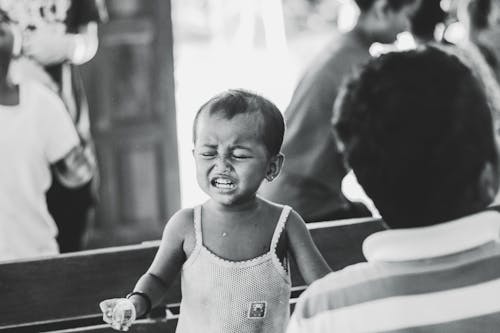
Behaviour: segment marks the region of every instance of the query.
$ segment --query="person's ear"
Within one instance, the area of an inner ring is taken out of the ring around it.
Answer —
[[[341,87],[334,104],[331,121],[331,132],[333,136],[335,147],[339,153],[343,154],[345,150],[345,146],[340,137],[338,133],[338,125],[340,121],[344,99],[347,99],[347,85]]]
[[[283,163],[284,159],[284,155],[280,153],[272,157],[269,163],[266,174],[265,179],[270,182],[276,178],[279,174],[281,170]]]
[[[496,197],[498,190],[499,186],[498,173],[498,166],[495,167],[493,163],[489,162],[485,164],[481,173],[479,181],[480,193],[483,193],[487,200],[492,200]]]

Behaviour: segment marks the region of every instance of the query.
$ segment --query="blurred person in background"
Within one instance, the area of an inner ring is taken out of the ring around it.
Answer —
[[[498,136],[500,133],[500,85],[499,85],[500,71],[500,0],[458,0],[456,6],[457,15],[459,22],[464,28],[465,36],[456,42],[457,47],[452,50],[472,69],[474,73],[479,79],[487,95],[493,113],[494,125]]]
[[[95,164],[88,145],[83,145],[61,99],[47,87],[35,81],[23,79],[20,83],[13,83],[8,75],[15,41],[13,30],[6,15],[0,12],[0,84],[0,155],[2,159],[0,166],[0,261],[21,259],[58,254],[59,250],[56,240],[57,228],[48,210],[45,194],[51,183],[53,174],[66,188],[77,188],[89,182],[94,172]]]
[[[0,0],[0,9],[6,13],[15,27],[15,37],[14,53],[17,57],[11,71],[14,82],[29,78],[41,82],[59,94],[76,128],[82,144],[91,147],[90,153],[94,151],[90,130],[89,111],[83,84],[77,65],[87,62],[93,58],[98,48],[98,23],[106,18],[106,11],[102,0]],[[98,182],[97,169],[94,169],[95,174],[89,182],[76,188],[68,188],[56,178],[47,194],[48,209],[59,227],[58,240],[61,252],[75,251],[82,249],[85,230],[93,209],[96,203]]]
[[[363,243],[363,253],[368,260],[332,273],[313,283],[298,299],[287,333],[354,332],[497,332],[500,319],[498,296],[500,288],[500,206],[491,207],[499,185],[499,157],[488,98],[474,73],[457,57],[434,46],[421,46],[415,50],[388,53],[372,61],[347,83],[339,96],[334,115],[333,124],[346,158],[366,192],[372,199],[389,229],[372,234]]]
[[[370,211],[363,203],[349,201],[341,191],[341,182],[347,172],[342,156],[338,150],[329,124],[335,99],[340,85],[346,75],[370,59],[369,49],[373,42],[390,43],[395,41],[398,34],[410,28],[410,19],[419,4],[419,0],[355,0],[361,12],[353,30],[335,37],[315,59],[302,77],[293,95],[285,114],[287,130],[283,147],[286,163],[279,177],[273,183],[263,183],[260,189],[260,194],[267,199],[283,204],[288,204],[298,211],[307,222],[321,221],[355,217],[370,216]]]
[[[468,41],[476,46],[482,54],[494,72],[498,82],[500,82],[500,0],[460,0],[458,8],[458,15],[460,20],[465,26]]]
[[[420,44],[432,42],[441,42],[443,37],[439,35],[440,29],[443,33],[446,17],[446,12],[440,7],[441,0],[422,0],[418,9],[411,19],[411,32],[416,44]],[[441,29],[437,28],[441,27]]]

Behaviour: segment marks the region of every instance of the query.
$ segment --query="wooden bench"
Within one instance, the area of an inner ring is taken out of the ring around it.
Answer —
[[[67,254],[42,259],[11,262],[0,264],[0,332],[12,331],[27,332],[113,332],[110,328],[102,323],[101,314],[98,304],[103,299],[123,296],[132,289],[138,278],[145,272],[157,250],[159,242],[148,242],[139,245],[115,247]],[[383,229],[379,219],[354,219],[307,224],[318,247],[332,268],[338,270],[350,264],[364,261],[360,246],[363,239],[372,233]],[[175,332],[176,316],[165,319],[165,307],[154,309],[150,318],[139,320],[132,327],[130,332]],[[179,278],[167,293],[164,303],[175,313],[181,298]],[[293,285],[292,299],[296,297],[305,289],[304,283],[296,267],[292,265],[291,269]]]

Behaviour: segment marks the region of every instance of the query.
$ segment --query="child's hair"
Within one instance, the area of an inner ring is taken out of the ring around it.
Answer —
[[[456,57],[435,47],[428,46],[411,51],[390,53],[373,60],[345,85],[336,104],[334,120],[336,133],[343,142],[346,158],[367,194],[373,201],[388,225],[394,228],[429,225],[453,219],[485,208],[491,201],[486,188],[479,185],[482,172],[489,161],[497,173],[498,159],[492,121],[492,113],[484,91],[471,70]]]
[[[271,157],[280,152],[285,130],[285,126],[283,117],[279,109],[269,100],[255,93],[240,89],[232,89],[221,93],[213,97],[200,107],[195,117],[193,125],[193,141],[196,142],[196,135],[198,119],[202,113],[207,112],[211,115],[217,114],[225,119],[231,119],[237,115],[242,114],[257,114],[261,115],[262,122],[260,128],[264,143]]]
[[[407,5],[415,2],[417,0],[388,0],[387,2],[390,8],[397,11],[398,10]],[[372,7],[376,0],[355,0],[355,2],[359,8],[361,12],[365,12],[367,11]],[[428,0],[423,0],[426,1],[430,1]]]

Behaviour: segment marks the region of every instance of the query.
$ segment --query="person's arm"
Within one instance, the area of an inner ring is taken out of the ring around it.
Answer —
[[[295,260],[304,280],[307,285],[331,272],[331,269],[323,257],[314,243],[304,221],[296,212],[292,210],[286,225],[286,229],[290,250]]]
[[[168,221],[164,230],[160,246],[156,255],[148,271],[139,279],[134,288],[134,292],[140,293],[129,297],[136,309],[137,317],[145,315],[149,305],[153,307],[159,304],[168,289],[180,270],[186,258],[184,251],[184,240],[187,234],[192,231],[193,209],[186,209],[178,212]],[[145,298],[149,298],[150,304]],[[143,292],[146,296],[141,295]]]
[[[96,166],[91,147],[82,145],[82,141],[79,137],[75,127],[70,116],[66,110],[62,100],[52,91],[45,86],[35,82],[23,83],[24,89],[28,91],[35,104],[44,106],[34,114],[38,127],[38,133],[48,164],[54,172],[56,178],[64,185],[71,188],[77,187],[85,184],[93,177]]]
[[[79,34],[70,34],[72,41],[72,45],[70,45],[70,51],[67,59],[74,64],[82,64],[87,62],[91,60],[95,55],[98,49],[98,24],[95,22],[90,22],[85,25],[79,27]]]
[[[77,145],[72,149],[61,159],[53,164],[52,166],[55,176],[66,188],[75,188],[88,183],[93,177],[95,173],[96,163],[95,158],[90,146]]]

